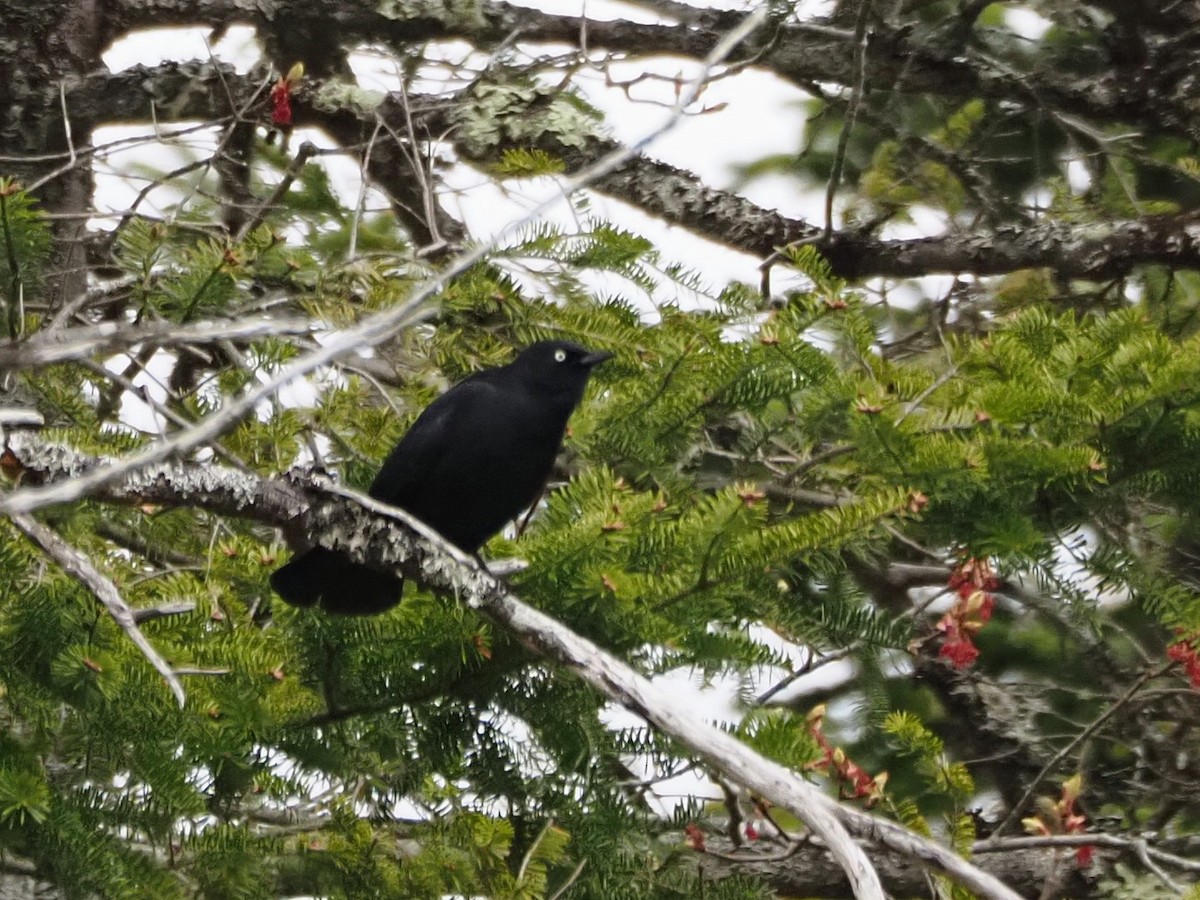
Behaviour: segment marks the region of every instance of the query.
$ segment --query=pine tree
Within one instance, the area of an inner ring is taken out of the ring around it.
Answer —
[[[212,61],[100,72],[98,46],[61,54],[41,92],[0,77],[4,108],[0,128],[12,152],[0,158],[0,472],[0,878],[47,881],[58,897],[763,897],[847,895],[846,879],[791,811],[753,793],[677,734],[614,714],[613,694],[516,636],[475,600],[412,578],[402,605],[380,617],[343,619],[283,606],[266,582],[298,538],[295,500],[329,481],[360,491],[419,412],[449,385],[546,337],[615,352],[592,380],[543,503],[485,548],[489,560],[522,559],[505,581],[513,594],[649,677],[688,672],[699,690],[736,683],[743,710],[723,728],[851,808],[890,820],[1031,892],[1133,896],[1186,885],[1197,810],[1191,718],[1200,676],[1196,544],[1199,360],[1194,98],[1196,12],[1178,3],[1131,18],[1107,3],[1026,5],[1047,17],[1044,35],[1026,41],[1000,4],[921,4],[891,13],[867,3],[817,22],[774,2],[757,18],[650,3],[684,20],[636,28],[487,3],[398,5],[386,14],[332,1],[254,21],[266,55],[249,75]],[[509,41],[580,41],[598,53],[724,54],[707,79],[755,66],[805,88],[810,122],[799,156],[756,161],[745,176],[785,175],[828,196],[831,222],[792,220],[638,152],[605,167],[617,145],[576,77],[588,57],[532,56]],[[584,192],[570,194],[573,226],[533,217],[493,239],[477,238],[438,201],[446,150],[505,189],[567,178],[759,257],[763,282],[712,284],[702,261],[671,259],[654,228],[605,217]],[[175,149],[199,120],[216,142],[176,166],[120,163],[148,187],[117,217],[96,208],[91,186],[118,157],[90,129],[149,113],[161,128],[149,142]],[[404,88],[379,96],[349,81],[346,53],[375,39],[395,55]],[[0,20],[26,22],[41,48],[68,40],[53,4],[0,2]],[[891,846],[869,854],[892,895],[925,893],[929,882]],[[351,204],[306,127],[316,127],[362,168],[363,195]],[[358,517],[327,532],[381,564],[378,521]],[[884,229],[934,209],[948,226],[942,238],[905,240]],[[166,12],[147,0],[96,27],[105,39]],[[724,799],[672,798],[665,780],[699,773]],[[491,55],[486,67],[449,63],[436,41],[455,38]],[[437,95],[411,89],[437,68],[464,78]],[[948,291],[904,278],[956,272]],[[759,25],[732,49],[717,46],[743,22]],[[14,48],[14,66],[39,74],[26,48]],[[936,873],[940,892],[967,897],[964,886]],[[1091,85],[1126,84],[1119,100]]]

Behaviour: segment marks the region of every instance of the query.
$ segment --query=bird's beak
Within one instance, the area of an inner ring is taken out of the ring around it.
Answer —
[[[581,358],[580,361],[583,365],[590,368],[603,362],[613,357],[614,353],[607,351],[595,351],[589,353]]]

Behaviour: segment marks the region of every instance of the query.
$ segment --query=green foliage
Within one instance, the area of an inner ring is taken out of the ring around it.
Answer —
[[[27,820],[41,825],[49,814],[50,790],[40,772],[34,771],[14,771],[5,769],[0,771],[0,825],[12,828],[25,825]]]
[[[505,149],[500,162],[496,167],[496,174],[508,177],[531,177],[558,174],[565,170],[562,161],[541,150],[520,148]]]
[[[131,213],[115,231],[111,264],[133,281],[114,320],[184,324],[283,309],[312,316],[316,337],[407,301],[415,284],[440,278],[424,320],[366,354],[344,358],[311,378],[309,399],[275,398],[223,432],[214,462],[271,474],[310,460],[363,489],[396,439],[444,388],[542,338],[566,338],[616,353],[596,374],[568,432],[562,471],[525,527],[495,537],[484,554],[529,562],[509,583],[523,597],[651,676],[687,671],[699,690],[733,682],[748,710],[729,730],[765,755],[803,772],[825,752],[793,709],[755,706],[764,677],[793,680],[826,662],[846,659],[854,677],[830,688],[864,771],[892,773],[880,811],[967,854],[975,836],[971,805],[1000,780],[961,730],[963,690],[907,677],[911,658],[934,667],[946,559],[986,557],[1007,582],[1003,604],[979,635],[981,678],[1002,679],[1012,702],[1037,694],[1020,723],[1051,722],[1035,739],[1039,766],[1160,656],[1165,643],[1200,633],[1196,565],[1200,443],[1200,278],[1156,267],[1137,274],[1138,301],[1095,285],[1069,296],[1050,269],[1029,269],[970,285],[984,300],[968,311],[954,295],[904,311],[845,281],[810,243],[781,246],[778,257],[805,285],[780,298],[741,284],[719,285],[665,257],[650,238],[575,206],[576,227],[535,223],[452,279],[438,256],[417,254],[389,211],[346,209],[324,167],[307,165],[259,225],[238,238],[212,228],[213,203],[171,207],[159,222]],[[639,724],[614,724],[604,697],[568,672],[546,665],[465,606],[410,583],[403,604],[379,618],[346,621],[278,605],[266,579],[287,551],[273,528],[204,510],[84,501],[47,510],[46,522],[96,564],[135,610],[189,604],[191,610],[145,621],[143,633],[184,677],[189,701],[180,710],[153,668],[86,588],[36,552],[7,521],[0,535],[0,850],[26,859],[70,896],[251,898],[306,894],[335,897],[767,897],[758,880],[705,881],[679,830],[712,814],[694,799],[661,816],[646,799],[656,783],[700,765],[668,737]],[[1043,188],[1053,213],[1080,225],[1186,206],[1169,191],[1138,192],[1152,169],[1188,186],[1200,170],[1188,147],[1152,147],[1122,156],[1122,138],[1104,135],[1107,159],[1088,196],[1076,196],[1058,169],[1067,139],[1062,122],[1019,119],[991,97],[939,103],[871,89],[847,142],[844,210],[867,228],[932,207],[956,230]],[[128,454],[217,410],[312,347],[311,339],[271,338],[205,350],[189,379],[181,351],[130,350],[127,372],[169,390],[150,423],[130,420],[100,358],[2,373],[54,423],[42,436],[94,454]],[[599,114],[572,92],[522,71],[474,79],[453,119],[460,152],[504,179],[555,176],[599,133]],[[47,316],[23,311],[47,278],[50,224],[26,194],[0,181],[0,285],[11,339],[46,326]],[[829,176],[845,122],[835,97],[815,100],[807,149],[752,168]],[[1058,21],[1039,48],[1009,47],[1014,72],[1035,71],[1038,54],[1087,70],[1100,45]],[[1086,758],[1107,773],[1156,763],[1118,721]],[[1150,819],[1142,783],[1110,788],[1106,813]],[[319,90],[315,103],[373,109],[377,98],[341,86]],[[288,155],[261,147],[253,189],[276,185]],[[1114,897],[1150,895],[1138,874],[1116,868],[1104,886]],[[950,4],[921,4],[912,28],[943,28]],[[1128,720],[1177,736],[1141,704]],[[979,21],[1000,32],[1005,11],[993,3]],[[904,574],[935,568],[910,597]]]
[[[950,762],[945,756],[943,742],[931,732],[913,714],[902,712],[889,714],[883,724],[883,730],[892,740],[901,754],[912,758],[918,771],[927,782],[930,789],[959,804],[969,800],[974,791],[974,783],[966,766],[961,763]]]
[[[564,147],[580,148],[596,133],[601,116],[575,93],[553,85],[540,84],[521,76],[494,81],[479,81],[472,87],[469,99],[458,108],[457,116],[463,148],[473,157],[486,158],[505,145],[554,151]]]
[[[234,311],[246,278],[253,276],[260,265],[270,268],[271,256],[280,252],[281,243],[266,227],[254,231],[236,247],[214,239],[182,240],[180,234],[158,224],[135,218],[121,234],[118,256],[123,269],[141,280],[136,298],[142,314],[154,313],[181,323]]]
[[[760,753],[797,771],[801,771],[821,757],[822,751],[808,729],[804,718],[788,711],[759,709],[746,716],[738,726],[737,734]]]
[[[1156,875],[1138,871],[1119,861],[1113,868],[1111,874],[1100,882],[1100,895],[1111,900],[1171,900],[1180,896],[1178,892],[1164,883]],[[1194,888],[1182,896],[1190,900],[1195,897],[1196,891]]]
[[[50,230],[46,221],[40,214],[35,200],[11,179],[0,177],[0,293],[6,314],[6,327],[8,338],[15,339],[22,333],[25,303],[37,300],[42,277],[42,269],[50,251]]]
[[[975,822],[967,807],[975,792],[974,780],[965,764],[948,760],[942,740],[935,735],[913,714],[906,712],[892,712],[883,720],[882,729],[896,749],[903,762],[911,765],[924,785],[924,796],[903,797],[895,804],[894,813],[899,820],[918,833],[929,834],[931,830],[921,809],[940,808],[943,813],[945,840],[960,854],[968,857],[976,835]],[[963,900],[968,900],[972,895],[946,878],[938,878],[941,888],[947,895]]]
[[[225,449],[263,471],[283,470],[318,433],[350,483],[363,487],[396,437],[446,382],[502,361],[524,342],[559,335],[618,352],[597,374],[566,442],[576,476],[551,494],[520,539],[497,537],[488,552],[520,555],[531,563],[512,583],[523,596],[652,674],[689,666],[703,681],[789,663],[764,634],[816,647],[906,648],[913,628],[874,605],[849,574],[898,528],[929,545],[958,546],[1051,576],[1051,535],[1138,496],[1179,503],[1198,499],[1190,464],[1198,448],[1190,402],[1200,360],[1195,341],[1169,340],[1140,312],[1079,318],[1027,305],[983,338],[951,340],[949,379],[924,358],[902,363],[879,357],[873,320],[810,246],[786,251],[812,287],[764,316],[753,293],[731,286],[708,313],[665,307],[650,325],[628,303],[591,301],[580,271],[605,270],[651,291],[659,262],[646,239],[599,222],[575,234],[539,227],[450,285],[439,299],[439,328],[402,337],[410,375],[395,393],[355,374],[321,386],[312,409],[281,408],[244,421],[224,438]],[[497,897],[543,897],[573,877],[585,893],[639,883],[642,897],[689,882],[669,849],[644,841],[647,828],[605,773],[633,756],[668,774],[688,765],[671,743],[644,729],[606,727],[601,697],[566,673],[545,669],[468,611],[412,587],[403,605],[382,618],[344,621],[272,606],[273,628],[259,626],[278,545],[256,525],[179,510],[121,510],[83,505],[59,516],[55,528],[103,565],[134,607],[190,599],[197,612],[146,625],[147,636],[178,665],[215,674],[188,678],[189,706],[177,711],[155,673],[80,587],[61,573],[40,574],[38,557],[14,539],[0,545],[11,578],[3,588],[3,695],[25,724],[0,752],[0,822],[12,847],[35,858],[93,819],[109,830],[59,860],[84,885],[159,885],[165,896],[161,869],[131,860],[111,838],[118,826],[179,847],[187,892],[210,897],[271,897],[280,885],[341,896],[425,896],[482,890]],[[262,231],[236,249],[133,221],[121,240],[122,263],[139,277],[142,309],[181,320],[230,309],[236,283],[281,249]],[[912,712],[893,712],[881,724],[915,792],[887,798],[891,815],[923,833],[936,809],[954,847],[970,846],[973,775]],[[1164,623],[1192,628],[1200,619],[1193,593],[1107,545],[1087,562],[1109,587],[1130,591]],[[802,720],[785,711],[752,710],[737,732],[762,752],[801,771],[822,754]],[[326,816],[297,840],[256,832],[237,816],[247,803],[285,804],[327,791]],[[496,264],[533,258],[555,265],[570,288],[562,304],[529,298]],[[66,735],[88,735],[86,777],[49,782],[36,765],[37,754]],[[224,393],[284,364],[296,350],[280,340],[263,340],[244,357],[250,368],[222,373]],[[101,521],[191,561],[164,573],[102,536]],[[130,449],[141,439],[119,431],[83,435],[63,432],[82,449]],[[380,839],[401,802],[440,812]],[[37,373],[44,396],[65,395],[66,366]],[[807,455],[845,446],[820,466],[800,467]],[[400,862],[385,847],[395,838],[417,847]],[[756,896],[756,887],[723,882],[728,897]],[[205,415],[209,402],[200,394],[188,400],[191,416]],[[797,453],[782,469],[774,458],[782,446]]]

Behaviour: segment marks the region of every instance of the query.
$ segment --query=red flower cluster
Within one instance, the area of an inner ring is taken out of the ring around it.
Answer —
[[[303,63],[296,63],[285,76],[279,79],[270,92],[271,120],[273,125],[284,130],[290,129],[293,122],[293,114],[291,105],[292,93],[303,77],[304,69]]]
[[[839,787],[839,798],[844,799],[867,798],[866,806],[870,807],[882,797],[888,778],[888,772],[882,772],[875,776],[871,776],[848,757],[842,749],[833,747],[823,733],[822,726],[826,708],[823,704],[814,707],[807,717],[810,733],[822,750],[822,756],[806,766],[807,770],[824,772],[835,778]]]
[[[1076,809],[1075,805],[1082,788],[1082,776],[1077,774],[1063,782],[1060,800],[1054,801],[1043,797],[1039,804],[1043,810],[1040,815],[1023,819],[1022,823],[1027,833],[1038,835],[1070,834],[1085,833],[1087,824],[1086,817]],[[1081,867],[1091,866],[1094,854],[1094,845],[1081,845],[1076,852],[1076,862]]]
[[[1195,641],[1200,636],[1195,633],[1188,635],[1177,632],[1182,637],[1167,648],[1166,654],[1168,659],[1181,665],[1193,689],[1200,689],[1200,653],[1196,650]]]
[[[289,127],[292,123],[293,115],[291,105],[291,85],[284,79],[280,79],[272,89],[270,95],[272,124],[278,127]]]
[[[756,842],[761,836],[759,829],[763,819],[769,818],[766,811],[767,803],[743,789],[731,795],[727,794],[727,807],[730,812],[730,823],[726,831],[740,845],[739,835],[749,842]],[[688,823],[683,830],[686,844],[698,852],[707,852],[705,832],[701,825],[693,821]]]
[[[947,585],[959,595],[954,605],[939,621],[936,628],[944,636],[938,656],[947,659],[956,668],[963,669],[973,664],[980,653],[972,639],[991,618],[995,602],[992,592],[999,584],[986,559],[972,558],[965,559],[951,575]]]

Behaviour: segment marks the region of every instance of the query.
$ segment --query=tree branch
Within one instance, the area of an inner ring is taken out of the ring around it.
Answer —
[[[118,352],[140,346],[166,346],[184,344],[208,344],[231,340],[245,340],[286,335],[306,334],[313,329],[312,321],[300,318],[263,318],[223,321],[204,321],[185,326],[167,322],[152,322],[133,325],[111,322],[90,326],[43,330],[35,333],[27,340],[0,342],[0,371],[36,367],[89,358],[98,353]]]
[[[713,240],[766,259],[782,246],[801,241],[814,245],[829,262],[835,274],[850,281],[875,276],[907,278],[939,273],[1005,274],[1024,269],[1050,268],[1063,277],[1107,280],[1120,277],[1143,265],[1160,265],[1183,269],[1200,269],[1200,215],[1168,216],[1082,225],[1053,222],[949,233],[943,236],[904,240],[884,240],[865,233],[842,232],[826,237],[811,223],[765,209],[741,197],[705,186],[696,175],[668,164],[640,156],[591,185],[595,189],[642,208],[649,213]],[[553,147],[567,161],[568,171],[587,164],[593,156],[606,151],[610,142],[596,138],[580,148]]]
[[[234,19],[248,21],[283,48],[296,42],[287,30],[339,35],[341,41],[381,42],[400,52],[422,41],[461,38],[486,51],[502,44],[516,32],[525,43],[580,45],[585,34],[587,48],[640,57],[678,56],[693,59],[708,58],[724,34],[736,28],[746,17],[743,13],[703,11],[675,24],[653,24],[552,14],[507,3],[470,0],[422,5],[411,15],[378,12],[367,5],[306,3],[302,23],[294,5],[275,0],[209,0],[185,4],[175,0],[123,0],[111,4],[105,20],[108,41],[137,27],[211,23],[215,28]],[[1051,70],[1015,72],[988,57],[986,40],[948,42],[927,28],[891,28],[875,20],[863,68],[865,89],[932,95],[953,101],[977,96],[1037,108],[1047,108],[1109,124],[1142,123],[1200,140],[1200,129],[1189,107],[1191,86],[1188,66],[1146,65],[1144,60],[1113,59],[1102,77]],[[854,32],[824,18],[777,23],[772,33],[738,49],[731,57],[734,62],[757,57],[755,64],[802,88],[813,83],[855,84],[858,77]],[[1147,16],[1143,24],[1168,37],[1197,22],[1187,3],[1175,3],[1176,15]],[[274,62],[284,70],[294,59]]]
[[[607,697],[629,708],[709,762],[727,777],[797,815],[824,841],[863,896],[882,896],[862,849],[844,839],[846,831],[944,872],[979,895],[997,900],[1018,900],[1018,895],[993,876],[942,846],[883,819],[840,805],[790,770],[758,755],[732,736],[680,711],[677,701],[615,657],[515,597],[473,558],[464,554],[401,511],[312,479],[269,480],[223,467],[177,463],[128,472],[99,486],[92,496],[101,501],[198,507],[302,530],[325,546],[377,567],[395,569],[441,593],[456,597],[508,630],[534,651],[575,671]],[[105,462],[23,432],[11,435],[6,452],[32,478],[47,483],[75,479],[82,472],[105,467]]]
[[[539,148],[563,158],[569,171],[591,188],[635,205],[667,222],[764,259],[780,247],[798,241],[812,243],[828,260],[837,276],[850,280],[879,276],[906,278],[938,273],[1003,274],[1030,268],[1051,268],[1062,277],[1107,280],[1126,275],[1140,265],[1161,265],[1181,269],[1200,269],[1200,215],[1168,216],[1081,225],[1052,222],[975,231],[959,231],[937,237],[886,241],[865,233],[837,232],[827,239],[810,223],[759,206],[735,194],[707,187],[695,174],[639,154],[642,142],[627,149],[620,164],[597,171],[601,162],[623,151],[622,144],[600,137],[585,138],[569,145],[546,133]],[[219,83],[239,84],[242,93],[254,87],[245,76],[207,65],[170,63],[90,76],[67,95],[72,108],[101,105],[113,111],[113,118],[148,118],[155,101],[162,119],[205,116]],[[458,95],[410,97],[408,114],[400,96],[390,96],[375,110],[332,110],[303,93],[296,101],[296,123],[318,126],[344,138],[371,133],[378,115],[390,129],[406,134],[410,114],[417,134],[457,136],[455,112],[463,98]],[[489,150],[498,156],[505,146],[497,145]],[[457,150],[470,158],[461,142]]]
[[[734,876],[753,877],[761,880],[779,896],[789,896],[838,899],[846,896],[848,886],[840,869],[834,864],[825,848],[813,843],[804,843],[782,849],[760,841],[754,849],[736,848],[720,837],[709,835],[706,841],[706,854],[698,857],[697,865],[706,877],[717,879]],[[1051,847],[1034,845],[976,857],[973,862],[1026,897],[1037,897],[1048,880],[1056,875],[1063,864],[1062,854]],[[872,861],[890,895],[898,897],[929,896],[929,879],[925,870],[900,854],[884,851],[872,854]],[[1096,894],[1093,881],[1074,865],[1072,857],[1071,872],[1063,890],[1064,895],[1079,899]],[[1109,855],[1115,857],[1119,852],[1111,851]]]

